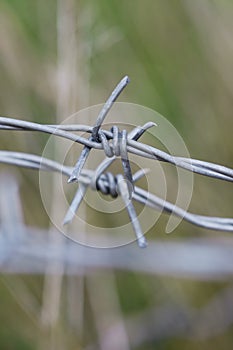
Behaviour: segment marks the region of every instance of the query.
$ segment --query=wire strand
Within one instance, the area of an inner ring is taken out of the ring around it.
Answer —
[[[114,197],[120,194],[124,202],[133,227],[139,247],[145,247],[147,244],[139,223],[133,203],[131,199],[135,200],[156,210],[161,210],[165,212],[179,217],[193,224],[210,229],[233,232],[233,219],[199,215],[188,212],[174,204],[142,189],[134,184],[137,174],[133,175],[132,174],[128,153],[155,160],[169,163],[195,173],[221,180],[233,182],[233,169],[217,164],[195,159],[191,159],[172,155],[156,148],[138,141],[145,131],[157,124],[149,122],[141,126],[137,126],[129,133],[125,130],[119,130],[118,126],[114,125],[110,130],[104,130],[101,126],[109,111],[117,98],[130,81],[126,75],[115,88],[98,114],[96,122],[93,127],[86,125],[51,125],[35,123],[6,117],[0,117],[0,130],[11,131],[33,131],[45,133],[61,137],[82,144],[84,147],[74,167],[69,167],[49,159],[32,154],[7,151],[0,151],[0,162],[33,169],[59,172],[68,177],[68,182],[79,182],[80,184],[63,222],[65,224],[69,223],[73,218],[82,200],[85,193],[89,187],[93,190],[98,190],[105,194]],[[94,171],[84,169],[84,165],[92,148],[104,151],[106,158]],[[124,176],[120,174],[114,175],[110,172],[105,172],[108,167],[114,162],[117,156],[121,157]],[[86,132],[92,134],[87,138],[77,135],[75,132]]]

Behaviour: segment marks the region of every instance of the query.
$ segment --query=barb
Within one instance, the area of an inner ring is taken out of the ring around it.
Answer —
[[[125,76],[116,87],[104,105],[97,118],[96,124],[95,124],[93,128],[91,137],[88,140],[98,142],[99,140],[99,130],[107,114],[111,108],[114,102],[122,91],[126,86],[129,82],[129,77]],[[85,146],[82,151],[80,156],[68,181],[69,183],[72,182],[77,182],[81,171],[86,161],[88,156],[91,149],[90,147],[86,146]]]
[[[170,163],[177,166],[196,173],[199,174],[218,179],[233,182],[233,169],[220,165],[196,159],[172,156],[165,152],[154,147],[143,144],[128,137],[127,140],[127,152],[143,157]],[[83,125],[48,125],[29,122],[12,118],[0,117],[0,130],[18,130],[42,132],[64,138],[98,150],[103,150],[104,146],[100,142],[95,142],[70,132],[71,131],[85,131],[91,133],[94,127]],[[112,131],[102,130],[109,140],[113,139],[113,135]]]
[[[133,226],[134,230],[136,234],[137,241],[140,248],[144,248],[148,245],[147,244],[146,240],[142,232],[140,224],[134,207],[132,203],[132,201],[129,201],[126,195],[127,191],[126,190],[125,182],[123,177],[122,175],[118,175],[117,178],[117,183],[119,191],[125,203],[128,214]]]
[[[51,134],[68,139],[74,142],[78,142],[84,146],[80,156],[74,168],[66,166],[52,160],[29,154],[5,151],[0,151],[0,162],[36,169],[51,171],[58,171],[68,177],[68,182],[78,181],[79,187],[64,220],[64,225],[72,220],[88,188],[101,191],[103,194],[115,197],[120,194],[124,202],[134,229],[139,247],[146,247],[146,242],[136,215],[132,200],[135,200],[156,210],[162,210],[167,213],[175,215],[196,225],[211,229],[225,231],[229,231],[233,232],[233,218],[228,218],[210,217],[191,213],[138,187],[134,184],[137,178],[138,174],[132,175],[128,153],[159,161],[167,162],[171,164],[202,175],[226,181],[233,182],[233,169],[220,165],[200,160],[173,156],[156,148],[138,141],[144,132],[156,124],[149,122],[142,126],[134,128],[128,135],[126,130],[120,131],[116,124],[109,130],[105,130],[101,128],[103,121],[116,99],[129,82],[127,75],[121,81],[114,90],[102,108],[93,127],[85,125],[45,125],[4,117],[0,117],[0,130],[19,130],[41,132]],[[106,157],[103,161],[94,172],[83,168],[91,148],[104,151]],[[115,176],[106,170],[120,155],[122,164],[124,176],[120,174]],[[92,134],[88,139],[80,136],[74,132],[84,131]]]
[[[186,211],[170,202],[162,199],[156,195],[152,194],[137,186],[135,186],[135,191],[133,192],[132,199],[137,201],[142,204],[157,210],[163,210],[167,215],[171,213],[189,222],[198,226],[214,230],[233,232],[233,218],[227,218],[215,217],[199,215]],[[13,165],[30,168],[39,170],[59,172],[68,177],[71,175],[73,168],[59,163],[55,161],[35,155],[8,151],[0,151],[0,163],[10,164]],[[85,169],[83,169],[80,175],[79,182],[82,184],[89,186],[95,177],[95,172]],[[100,176],[99,181],[101,185],[99,189],[103,188],[108,188],[110,187],[108,178],[104,176]],[[138,175],[136,172],[133,177],[133,181],[135,182]],[[103,190],[102,194],[106,194]]]
[[[2,209],[0,212],[0,271],[11,273],[38,273],[40,274],[46,272],[48,261],[56,261],[62,263],[66,266],[66,274],[79,274],[83,272],[79,267],[106,268],[111,267],[135,271],[140,271],[144,273],[170,275],[194,279],[215,280],[221,280],[228,279],[233,273],[232,269],[233,259],[233,238],[220,237],[222,239],[212,238],[187,239],[180,242],[174,242],[170,241],[166,243],[158,241],[151,243],[146,252],[142,251],[139,252],[129,245],[122,247],[122,249],[111,250],[110,255],[108,250],[104,250],[98,251],[91,248],[75,244],[72,240],[67,240],[61,252],[61,246],[48,239],[48,234],[46,230],[29,227],[24,224],[17,188],[18,187],[16,179],[3,173],[1,184],[2,186],[0,200],[2,203]],[[147,170],[139,170],[133,177],[134,181],[138,180]],[[20,228],[21,235],[16,240],[15,233],[15,227]],[[10,192],[10,196],[4,195],[7,188]],[[185,258],[186,264],[181,263],[183,255]],[[186,255],[187,251],[192,251],[192,254]]]
[[[101,182],[99,182],[101,174],[115,161],[116,157],[120,154],[119,135],[119,131],[118,127],[114,126],[112,128],[113,138],[112,143],[114,151],[107,145],[103,142],[105,148],[105,152],[108,156],[110,152],[111,159],[105,159],[97,168],[92,178],[91,183],[91,189],[97,189],[97,187],[102,189],[102,193],[106,194],[110,193],[112,197],[117,197],[117,189],[111,190],[113,187],[113,181],[115,183],[110,173],[108,173],[108,180],[111,182],[109,186],[110,192],[105,190],[105,187],[101,186]],[[81,186],[77,191],[70,206],[63,222],[64,225],[68,223],[72,220],[80,205],[82,201],[87,190],[87,185],[83,185],[81,189]],[[140,138],[146,130],[156,125],[155,123],[151,122],[145,124],[141,127],[137,127],[129,133],[129,138],[136,140]],[[130,180],[128,177],[128,173],[125,171],[126,179],[130,181],[130,183],[127,181],[128,197],[130,199],[132,198],[131,183],[134,188],[134,179],[131,173],[131,169],[129,170]],[[134,226],[136,236],[140,236],[141,229],[139,224],[138,226]],[[124,163],[126,159],[122,158],[123,167],[129,163],[128,161]],[[100,137],[103,137],[104,132],[100,132]],[[136,228],[139,227],[139,229]]]

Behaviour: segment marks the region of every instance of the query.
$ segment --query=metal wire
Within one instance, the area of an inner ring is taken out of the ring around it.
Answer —
[[[85,267],[85,273],[91,272],[95,268],[113,268],[134,271],[139,271],[143,273],[159,275],[169,275],[187,278],[205,280],[226,280],[232,277],[233,251],[233,237],[222,237],[188,239],[175,242],[171,240],[167,242],[157,240],[151,242],[146,251],[140,251],[129,245],[123,246],[119,249],[96,249],[76,244],[67,238],[64,242],[62,249],[59,242],[51,240],[47,230],[27,226],[24,222],[22,206],[18,189],[18,180],[10,174],[2,172],[0,182],[0,269],[1,273],[41,274],[47,272],[47,264],[51,262],[57,262],[58,274],[60,270],[60,263],[64,264],[66,274],[82,274]],[[143,174],[142,170],[134,175],[134,181],[139,179]],[[54,226],[54,233],[59,234]]]
[[[199,215],[188,212],[170,202],[150,193],[135,185],[135,189],[132,195],[132,199],[137,201],[142,204],[146,205],[156,210],[162,210],[169,214],[171,213],[179,217],[181,217],[185,220],[196,225],[210,229],[224,231],[229,231],[233,232],[233,218],[226,218],[206,216]],[[59,172],[68,177],[72,174],[73,168],[64,165],[49,159],[40,157],[40,156],[18,152],[4,151],[0,151],[0,163],[8,164],[40,170]],[[79,183],[89,187],[95,177],[95,172],[87,169],[83,169],[79,179]],[[108,188],[109,193],[111,193],[109,189],[111,185],[108,177],[103,174],[98,179],[98,189],[104,194],[106,194],[102,188]],[[137,176],[137,172],[133,177],[133,179]]]
[[[151,146],[143,144],[128,137],[127,140],[127,152],[143,157],[170,163],[190,171],[210,177],[232,182],[233,180],[233,169],[220,165],[196,159],[172,156],[165,152]],[[81,136],[72,133],[69,131],[85,131],[91,133],[94,127],[83,125],[48,125],[35,123],[11,118],[0,117],[0,130],[15,130],[34,131],[46,133],[61,137],[87,146],[94,149],[101,150],[105,148],[102,143],[92,141]],[[101,129],[109,140],[113,139],[113,132]]]
[[[140,226],[133,204],[133,199],[156,210],[162,210],[166,213],[170,213],[196,225],[210,229],[224,231],[229,231],[233,232],[233,219],[199,215],[188,212],[177,206],[150,193],[135,185],[136,179],[144,174],[144,171],[132,175],[128,153],[132,153],[139,156],[165,162],[205,176],[227,181],[233,181],[233,169],[220,165],[195,159],[191,159],[173,156],[152,146],[139,142],[138,140],[146,130],[154,126],[154,123],[149,122],[142,126],[136,127],[129,133],[125,130],[120,131],[116,124],[109,130],[105,130],[101,128],[103,121],[110,109],[116,99],[128,83],[129,81],[128,77],[124,77],[114,90],[101,110],[93,127],[84,125],[45,125],[4,117],[0,117],[0,130],[18,130],[43,132],[65,138],[83,145],[84,147],[78,160],[74,167],[69,167],[49,159],[44,158],[31,154],[7,151],[0,151],[0,162],[39,170],[54,171],[60,172],[68,177],[68,182],[77,181],[80,185],[76,193],[63,222],[65,225],[72,220],[82,200],[85,193],[89,187],[93,190],[101,191],[103,194],[115,197],[120,194],[124,202],[134,229],[139,246],[144,247],[147,245]],[[85,163],[92,148],[104,151],[106,158],[94,171],[83,169]],[[121,157],[124,177],[120,174],[114,175],[106,170],[117,157]],[[78,131],[84,131],[92,134],[88,139],[75,134],[73,134]]]

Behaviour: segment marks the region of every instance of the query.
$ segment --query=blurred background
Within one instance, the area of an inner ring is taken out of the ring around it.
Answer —
[[[120,97],[119,101],[136,103],[156,110],[170,121],[181,134],[192,157],[233,167],[232,111],[233,107],[233,3],[229,0],[178,0],[174,1],[104,0],[94,1],[68,0],[64,1],[26,0],[0,0],[0,115],[43,123],[59,123],[78,110],[104,101],[121,77],[126,74],[130,76],[131,83]],[[66,276],[63,272],[63,266],[59,266],[60,274],[53,274],[48,265],[48,273],[38,275],[0,274],[0,349],[7,349],[160,349],[231,349],[233,338],[232,314],[233,296],[231,279],[217,281],[199,280],[195,275],[184,278],[159,274],[151,274],[106,268],[92,270],[92,274],[86,274],[84,268],[78,275]],[[194,189],[190,210],[202,214],[217,216],[231,216],[233,196],[231,184],[195,175]],[[49,230],[50,223],[40,197],[38,172],[0,165],[1,172],[13,173],[19,182],[24,222],[28,225]],[[163,215],[148,234],[148,241],[158,240],[166,242],[180,241],[189,237],[230,237],[230,234],[209,231],[182,222],[171,237],[164,235],[167,218]],[[47,135],[1,131],[0,148],[42,154],[47,139]],[[62,204],[56,196],[56,191],[51,189],[53,211],[59,214]],[[57,243],[63,238],[56,234],[53,238]]]

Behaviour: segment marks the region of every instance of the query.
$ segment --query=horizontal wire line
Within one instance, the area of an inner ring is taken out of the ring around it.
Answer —
[[[160,210],[182,218],[196,225],[211,229],[229,231],[233,231],[233,219],[204,216],[191,213],[134,185],[137,174],[132,175],[130,162],[128,156],[128,152],[132,153],[141,157],[166,162],[192,172],[226,181],[233,182],[233,169],[216,164],[195,159],[186,158],[172,155],[156,148],[138,141],[145,131],[157,124],[149,122],[141,126],[137,126],[129,133],[125,130],[120,131],[115,124],[110,131],[102,129],[103,122],[114,103],[117,98],[129,83],[129,78],[125,75],[114,89],[101,109],[93,127],[85,125],[49,125],[36,123],[5,117],[0,117],[0,130],[33,131],[46,133],[67,139],[74,142],[80,143],[84,146],[78,159],[74,167],[68,167],[54,161],[34,155],[17,152],[5,151],[0,151],[0,162],[34,169],[61,172],[64,175],[68,177],[68,183],[73,182],[80,182],[80,185],[65,217],[64,223],[68,223],[74,217],[75,213],[83,198],[82,188],[86,190],[90,187],[94,190],[98,190],[105,194],[115,197],[120,194],[126,206],[127,211],[134,229],[139,247],[145,247],[147,244],[142,232],[131,198],[156,210]],[[95,171],[85,170],[84,166],[92,148],[104,151],[106,158],[96,169]],[[124,174],[119,174],[115,176],[110,172],[104,172],[117,157],[120,155]],[[73,132],[86,132],[91,134],[88,138],[82,137]]]
[[[189,212],[172,203],[142,189],[135,185],[135,189],[132,194],[132,198],[140,203],[148,206],[156,210],[161,210],[166,213],[175,215],[195,225],[214,230],[233,232],[233,218],[228,218],[207,216],[195,214]],[[4,163],[14,165],[40,170],[61,172],[65,176],[69,177],[72,172],[73,167],[64,166],[58,162],[36,155],[18,152],[6,151],[0,151],[0,163]],[[89,186],[95,173],[94,171],[83,169],[81,173],[79,181],[83,184]],[[109,185],[105,177],[101,176],[99,181],[103,181],[105,186]]]
[[[185,169],[202,175],[211,177],[226,181],[233,182],[233,169],[221,165],[203,161],[190,158],[188,158],[173,156],[165,152],[153,147],[131,139],[128,136],[127,141],[127,151],[139,156],[157,160],[167,162]],[[10,118],[0,117],[0,130],[6,130],[5,127],[11,127],[7,130],[15,130],[34,131],[46,133],[65,138],[91,148],[102,150],[103,148],[102,144],[69,132],[70,131],[79,131],[91,133],[93,131],[93,127],[82,125],[50,125],[34,123]],[[108,139],[112,139],[113,135],[112,132],[101,129]]]

